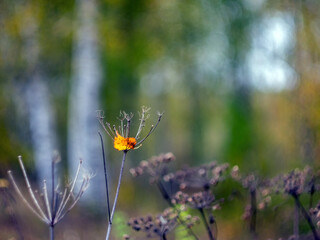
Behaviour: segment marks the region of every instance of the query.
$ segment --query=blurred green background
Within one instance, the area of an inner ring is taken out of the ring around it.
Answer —
[[[95,117],[97,109],[104,110],[107,122],[116,124],[120,109],[134,113],[133,125],[138,126],[138,111],[143,104],[152,108],[147,128],[157,120],[156,111],[165,112],[163,119],[158,128],[139,150],[130,152],[119,204],[122,217],[160,211],[166,206],[151,186],[145,186],[145,180],[133,180],[128,171],[130,167],[138,165],[139,161],[164,152],[173,152],[177,158],[176,167],[203,164],[214,160],[240,166],[244,172],[255,172],[264,176],[272,176],[285,171],[308,164],[315,167],[319,167],[320,141],[320,2],[316,0],[279,1],[275,0],[104,0],[49,1],[44,0],[0,0],[0,178],[6,178],[7,169],[13,169],[15,176],[19,176],[17,156],[22,154],[31,178],[35,181],[47,177],[53,150],[58,150],[63,158],[57,175],[72,175],[78,158],[83,158],[87,170],[96,174],[86,200],[89,207],[80,210],[69,218],[79,222],[70,233],[61,232],[61,239],[100,239],[104,236],[105,224],[101,153],[97,131],[102,130]],[[233,208],[220,216],[221,225],[221,239],[246,239],[234,237],[242,233],[241,206],[237,202]],[[104,133],[111,180],[115,185],[121,156],[112,146],[111,142]],[[27,225],[28,212],[16,213],[22,229],[30,234],[30,239],[43,239],[46,229],[32,220],[34,228],[43,229],[34,234]],[[278,237],[282,232],[288,234],[284,228],[277,230],[267,216],[264,224],[270,228],[262,230],[265,237]],[[82,233],[81,226],[89,221],[92,226],[90,236]],[[11,236],[9,223],[8,239],[16,239]]]

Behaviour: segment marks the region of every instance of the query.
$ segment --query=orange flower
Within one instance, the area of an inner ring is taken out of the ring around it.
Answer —
[[[152,125],[149,131],[146,136],[141,139],[140,140],[140,136],[146,124],[145,123],[149,116],[148,112],[151,108],[143,107],[140,116],[140,122],[137,133],[136,133],[135,137],[130,137],[131,120],[133,116],[133,113],[128,114],[122,110],[120,113],[120,124],[117,129],[116,126],[111,124],[107,122],[103,123],[104,115],[102,111],[97,111],[97,117],[101,125],[105,131],[114,142],[114,148],[120,151],[126,152],[130,150],[139,148],[146,139],[151,135],[158,125],[162,117],[162,113],[158,113],[158,120],[155,125]],[[119,129],[119,133],[118,130],[116,130]]]
[[[114,148],[120,151],[131,150],[129,149],[134,149],[136,144],[137,143],[135,138],[131,137],[125,138],[121,136],[117,131],[117,135],[118,136],[114,137]]]

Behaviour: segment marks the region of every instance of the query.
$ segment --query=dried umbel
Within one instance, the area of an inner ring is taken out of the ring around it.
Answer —
[[[54,158],[52,162],[53,171],[51,182],[52,180],[52,192],[51,201],[49,201],[48,193],[48,189],[47,185],[46,180],[43,180],[43,186],[42,191],[34,191],[31,186],[24,166],[22,161],[22,157],[20,155],[18,158],[20,166],[22,170],[31,201],[28,201],[26,196],[23,194],[13,176],[11,171],[8,171],[9,176],[15,190],[19,196],[25,204],[38,218],[49,226],[51,230],[51,240],[54,236],[53,233],[53,229],[56,224],[74,207],[88,187],[92,175],[84,175],[82,181],[81,185],[77,193],[74,193],[74,189],[81,169],[82,161],[80,160],[76,173],[74,180],[67,184],[64,189],[60,192],[59,186],[54,185],[55,180],[54,175],[54,165],[58,162],[57,160],[59,157]]]
[[[231,177],[242,185],[244,189],[247,189],[251,195],[254,194],[258,203],[258,209],[263,209],[265,206],[271,202],[271,193],[274,192],[277,188],[278,180],[272,179],[262,179],[256,174],[243,175],[241,174],[238,166],[237,165],[232,168],[232,169],[230,173]]]
[[[261,179],[258,175],[253,173],[246,175],[242,175],[238,166],[236,165],[234,166],[233,166],[230,172],[231,178],[236,181],[240,183],[243,187],[244,188],[250,191],[250,192],[259,190],[264,191],[264,194],[262,195],[265,195],[267,189],[272,188],[270,187],[274,186],[274,182],[271,181],[273,180],[267,180]]]
[[[249,174],[249,175],[243,178],[241,182],[242,182],[243,187],[249,190],[249,191],[253,191],[257,189],[259,185],[260,184],[259,179],[256,175],[252,174]]]
[[[193,188],[201,188],[207,190],[212,186],[216,185],[220,182],[224,180],[224,174],[230,165],[226,164],[218,164],[215,162],[211,162],[213,163],[206,164],[199,167],[192,167],[177,171],[176,173],[172,173],[164,176],[164,181],[173,181],[179,184],[180,189]]]
[[[164,210],[164,212],[155,217],[150,216],[133,218],[129,219],[128,225],[132,227],[132,229],[138,232],[144,232],[147,238],[155,238],[166,239],[166,235],[169,233],[179,225],[178,218],[178,213],[174,208],[169,208]],[[193,217],[189,215],[184,218],[185,224],[190,228],[194,226],[199,220],[197,217]]]
[[[163,178],[168,172],[168,164],[175,160],[175,156],[171,153],[164,154],[160,154],[159,156],[154,156],[150,159],[146,161],[141,161],[138,167],[130,169],[131,174],[135,177],[137,176],[141,176],[142,174],[146,174],[150,176],[149,182],[157,186],[164,200],[168,203],[170,207],[174,208],[177,212],[177,219],[178,223],[182,225],[188,229],[189,235],[193,235],[196,240],[197,238],[195,234],[190,227],[189,220],[185,220],[181,215],[181,211],[178,206],[174,205],[171,200],[171,197],[175,190],[173,190],[171,180],[167,180],[171,183],[170,186],[170,190],[168,190],[166,186],[163,182]]]
[[[111,127],[110,123],[102,121],[104,118],[102,110],[97,112],[97,117],[100,123],[107,134],[111,137],[114,142],[114,148],[118,150],[123,152],[123,156],[121,165],[120,170],[117,188],[112,208],[111,210],[109,199],[109,193],[107,176],[105,156],[104,152],[103,141],[101,134],[100,135],[102,146],[103,157],[105,177],[107,197],[108,213],[109,220],[107,233],[106,236],[106,240],[110,238],[113,217],[115,212],[117,202],[119,194],[122,176],[127,153],[130,150],[139,148],[142,144],[151,134],[156,128],[160,122],[163,114],[158,113],[158,120],[156,124],[152,125],[147,135],[140,140],[140,136],[145,126],[146,121],[149,117],[148,111],[149,113],[150,108],[143,107],[140,116],[140,121],[137,133],[136,133],[135,137],[130,137],[131,121],[133,117],[132,113],[128,114],[122,110],[120,113],[120,124],[118,128],[114,125]]]
[[[308,165],[303,169],[296,169],[286,174],[281,174],[269,180],[270,191],[277,193],[282,193],[293,196],[299,196],[302,194],[310,194],[312,198],[312,196],[315,192],[320,190],[320,186],[319,182],[320,178],[320,172],[314,172]]]
[[[320,240],[320,237],[312,220],[311,213],[313,212],[307,211],[300,200],[300,196],[304,193],[310,194],[310,207],[312,204],[312,199],[313,195],[317,189],[319,189],[318,181],[319,179],[319,173],[314,173],[310,167],[306,166],[303,170],[297,169],[287,174],[281,175],[275,178],[277,180],[273,182],[278,184],[278,192],[282,192],[292,197],[294,200],[296,208],[300,211],[312,231],[313,239]]]
[[[119,118],[120,124],[117,128],[116,125],[112,125],[108,122],[104,122],[104,113],[101,111],[97,111],[97,117],[101,125],[105,131],[112,139],[114,143],[114,148],[120,151],[127,151],[139,148],[142,144],[151,134],[156,128],[161,120],[163,114],[158,112],[158,120],[156,124],[152,125],[147,135],[140,140],[141,134],[145,126],[146,121],[149,117],[150,108],[144,107],[143,105],[140,116],[140,121],[137,133],[134,137],[130,137],[130,131],[133,114],[129,112],[129,114],[124,111],[120,111],[120,116]]]
[[[282,187],[283,192],[288,194],[291,195],[295,195],[299,196],[303,193],[309,193],[313,194],[313,192],[317,189],[315,188],[319,188],[318,183],[317,185],[315,181],[319,179],[319,175],[313,172],[311,168],[307,166],[302,170],[298,169],[296,169],[287,174],[283,175],[282,176],[278,181],[280,181],[280,188]]]
[[[208,219],[206,215],[205,209],[211,208],[211,210],[215,210],[220,209],[220,202],[224,200],[222,199],[216,202],[214,195],[209,191],[204,191],[196,193],[194,193],[190,195],[180,191],[176,193],[176,194],[172,200],[173,204],[180,204],[183,206],[187,206],[192,208],[197,209],[201,216],[201,218],[206,229],[210,240],[215,240],[217,236],[215,236],[217,231],[212,229],[213,226],[216,227],[216,224],[214,216],[212,214]]]
[[[180,191],[175,194],[175,195],[171,201],[175,204],[180,204],[187,205],[192,208],[197,209],[215,208],[214,209],[214,210],[219,209],[218,203],[219,203],[224,200],[214,201],[216,200],[214,196],[211,192],[207,191],[200,192],[194,193],[190,195]]]
[[[242,185],[244,189],[248,190],[248,201],[245,207],[244,212],[242,215],[242,219],[247,220],[249,225],[250,232],[253,238],[256,238],[257,210],[262,210],[268,206],[271,202],[271,198],[270,193],[272,192],[271,189],[273,187],[273,183],[269,180],[263,180],[256,174],[243,175],[241,174],[238,166],[233,166],[233,167],[230,173],[231,177]]]
[[[145,173],[149,175],[150,175],[150,182],[153,183],[163,178],[168,172],[168,164],[175,160],[175,156],[171,153],[167,153],[165,154],[161,154],[158,156],[154,156],[150,159],[146,161],[141,161],[138,167],[130,169],[130,172],[134,177],[139,176]]]

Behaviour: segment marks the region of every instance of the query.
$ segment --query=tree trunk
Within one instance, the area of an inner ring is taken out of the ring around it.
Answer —
[[[95,20],[97,13],[97,8],[95,0],[78,0],[75,7],[77,16],[76,23],[76,34],[74,38],[73,65],[73,75],[71,83],[71,91],[69,99],[68,148],[69,173],[73,174],[78,164],[79,158],[83,159],[85,167],[97,175],[92,180],[91,185],[84,199],[93,203],[97,201],[101,201],[105,196],[102,182],[104,181],[102,167],[101,152],[98,134],[98,124],[96,118],[96,112],[99,108],[99,90],[101,79],[101,71],[99,63],[99,57],[97,45],[97,30],[95,24]]]

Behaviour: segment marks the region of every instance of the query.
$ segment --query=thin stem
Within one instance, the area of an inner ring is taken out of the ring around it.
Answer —
[[[250,213],[251,218],[250,221],[250,231],[254,240],[256,237],[256,228],[257,210],[257,206],[256,193],[256,189],[250,191],[250,206],[251,204]]]
[[[58,208],[56,214],[56,218],[58,218],[62,209],[63,204],[65,200],[67,192],[68,189],[66,187],[65,189],[62,197]]]
[[[44,180],[43,183],[43,190],[44,196],[45,206],[46,206],[49,219],[52,220],[51,210],[50,209],[49,203],[48,194],[46,183],[46,180]],[[52,223],[52,222],[51,220],[51,225]]]
[[[115,125],[113,125],[113,130],[116,137],[118,135],[117,130]]]
[[[294,236],[299,239],[299,204],[298,206],[296,202],[295,204],[294,215],[293,231],[294,229]]]
[[[54,207],[55,209],[54,205],[55,197],[55,177],[54,173],[55,169],[55,160],[53,160],[52,163],[51,175],[52,179],[52,187],[51,192],[52,190],[51,199],[51,206],[52,218],[50,219],[52,224],[54,221],[55,215],[56,213]]]
[[[162,116],[162,114],[160,114],[158,118],[158,120],[155,126],[153,125],[152,125],[150,130],[146,136],[136,144],[138,146],[144,142],[151,134],[157,127],[161,120]]]
[[[59,215],[60,216],[56,218],[54,224],[58,223],[70,210],[71,212],[71,210],[76,204],[80,199],[85,190],[87,189],[89,181],[89,178],[84,178],[79,191],[75,198],[73,202],[64,213],[61,212],[65,209],[62,209]]]
[[[97,114],[97,118],[100,124],[108,135],[113,139],[114,138],[114,134],[112,129],[111,128],[109,123],[104,124],[103,120],[104,118],[103,113],[102,111],[98,111]],[[107,124],[108,129],[106,127]],[[108,131],[109,128],[110,132]]]
[[[215,240],[215,239],[208,223],[204,212],[203,209],[204,208],[199,208],[198,210],[200,211],[202,218],[203,221],[205,225],[208,235],[210,240]]]
[[[50,240],[54,240],[54,225],[52,224],[50,224]]]
[[[104,129],[111,138],[114,139],[115,135],[115,133],[114,133],[112,128],[111,127],[109,123],[106,123],[106,124],[108,128],[108,130],[103,123],[102,124],[102,125]],[[109,128],[110,132],[108,131]]]
[[[44,217],[40,215],[29,203],[23,195],[20,190],[17,184],[14,179],[11,171],[9,169],[8,174],[15,190],[19,196],[30,210],[35,214],[38,218],[47,223],[49,223],[47,219],[43,218]]]
[[[55,168],[55,159],[52,160],[51,174],[51,178],[52,182],[51,189],[52,192],[51,197],[51,211],[52,215],[50,214],[49,213],[50,227],[50,240],[54,240],[54,223],[56,212],[54,208],[55,208],[55,196],[56,198],[55,191],[55,174],[54,176]],[[46,185],[44,181],[45,190],[47,194],[47,192]],[[46,196],[47,200],[48,200],[48,196]],[[47,207],[49,204],[47,201]],[[50,207],[48,207],[48,211],[50,211],[49,208]]]
[[[106,189],[107,199],[108,215],[109,223],[111,222],[110,219],[110,206],[109,195],[108,180],[107,175],[106,160],[105,156],[104,145],[102,136],[100,132],[98,132],[99,136],[100,136],[102,152],[103,160],[104,169],[105,179]]]
[[[151,109],[149,108],[142,107],[142,111],[140,121],[139,128],[135,137],[137,139],[138,139],[141,132],[145,125],[145,122],[147,117],[144,115]]]
[[[123,151],[123,157],[120,172],[118,182],[118,184],[115,197],[111,214],[110,219],[108,226],[107,234],[106,236],[106,240],[108,240],[110,236],[112,224],[113,217],[114,215],[117,202],[119,194],[119,193],[121,182],[124,166],[125,161],[127,153],[127,151]]]
[[[168,203],[170,206],[171,207],[173,207],[173,205],[171,201],[170,202],[170,197],[168,193],[161,182],[162,181],[157,181],[157,185],[159,189],[159,190],[161,193],[163,197]]]
[[[309,204],[309,209],[311,209],[313,204],[313,198],[314,192],[312,192],[310,193]]]
[[[131,121],[130,119],[127,119],[126,135],[126,138],[128,138],[130,133],[130,129]]]
[[[124,118],[120,119],[120,131],[122,136],[124,136],[123,127],[124,124],[123,123],[124,119],[122,119]],[[121,115],[121,112],[120,113]]]
[[[298,196],[296,194],[292,194],[292,195],[295,200],[296,205],[299,207],[304,217],[307,221],[312,232],[314,237],[314,240],[320,240],[320,239],[317,232],[315,227],[310,216],[301,203]]]
[[[162,236],[162,240],[167,240],[166,235],[164,233]]]
[[[310,193],[309,205],[309,209],[311,209],[313,204],[313,196],[315,192],[316,188],[315,190],[315,178],[313,177],[311,181],[311,185],[309,193]]]
[[[22,170],[25,181],[30,195],[35,205],[39,212],[42,217],[43,218],[50,222],[50,221],[44,213],[41,208],[35,196],[30,184],[24,167],[21,156],[18,156],[18,161],[19,159],[20,166]]]
[[[115,130],[113,128],[112,130],[110,123],[106,122],[106,124],[109,130],[110,130],[110,134],[108,135],[110,135],[113,140],[116,135],[117,137],[117,133],[113,131]]]
[[[76,182],[77,181],[80,170],[82,164],[82,160],[80,160],[77,170],[75,177],[73,181],[67,197],[65,201],[60,203],[61,204],[60,213],[59,210],[56,214],[56,218],[60,218],[60,216],[63,210],[66,206],[70,198],[73,193],[73,192]]]

